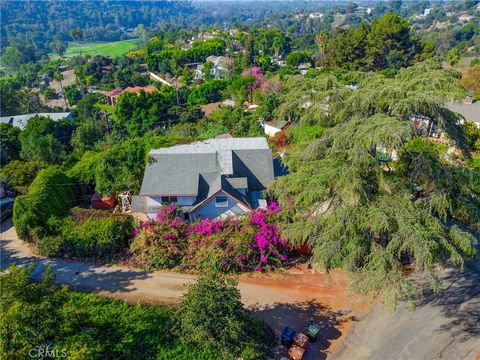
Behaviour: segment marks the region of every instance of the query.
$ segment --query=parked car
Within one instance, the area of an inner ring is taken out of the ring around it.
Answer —
[[[0,199],[0,221],[3,221],[12,215],[13,209],[14,199],[12,198],[2,198],[4,199]]]

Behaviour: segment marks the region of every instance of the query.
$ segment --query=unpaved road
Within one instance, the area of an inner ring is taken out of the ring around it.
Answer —
[[[445,288],[438,297],[425,293],[423,299],[417,303],[416,311],[409,311],[405,305],[401,305],[398,311],[392,314],[379,305],[372,307],[368,313],[365,304],[346,295],[346,281],[343,275],[334,272],[328,276],[300,271],[290,274],[240,278],[239,286],[243,302],[259,316],[265,319],[278,334],[285,325],[300,329],[312,319],[325,325],[322,339],[313,345],[306,354],[305,360],[332,358],[336,360],[425,360],[435,359],[454,360],[480,360],[480,259],[467,264],[464,272],[450,269],[443,272]],[[68,285],[77,290],[92,292],[132,302],[137,301],[173,305],[177,304],[185,289],[185,284],[194,281],[194,276],[169,272],[150,272],[119,266],[103,266],[73,261],[37,258],[28,244],[18,240],[10,220],[3,224],[0,236],[2,269],[12,263],[25,265],[33,261],[37,264],[34,276],[38,276],[48,263],[55,272],[57,282]],[[361,321],[350,321],[352,315]]]
[[[448,269],[442,272],[444,288],[438,297],[426,292],[416,305],[415,311],[410,311],[405,304],[401,305],[398,311],[392,314],[380,306],[376,306],[359,322],[348,333],[341,346],[336,349],[330,358],[337,360],[428,360],[438,359],[451,360],[480,360],[480,259],[467,263],[464,272],[454,269]]]
[[[304,269],[297,269],[287,274],[259,274],[255,276],[241,276],[239,286],[244,304],[267,322],[279,335],[284,326],[289,326],[300,330],[311,320],[324,324],[322,339],[311,345],[306,354],[305,360],[325,359],[327,355],[343,338],[351,322],[349,318],[363,311],[365,305],[359,300],[346,295],[346,280],[342,274],[334,272],[328,276],[319,273],[313,274]],[[139,302],[164,305],[177,305],[186,288],[186,284],[194,282],[195,276],[171,272],[147,271],[112,265],[97,265],[83,262],[41,258],[36,257],[31,247],[26,243],[18,239],[10,219],[3,223],[0,234],[1,268],[5,269],[10,264],[26,265],[32,262],[36,264],[33,276],[38,278],[48,264],[55,273],[57,284],[66,284],[75,290],[95,293],[134,303]]]

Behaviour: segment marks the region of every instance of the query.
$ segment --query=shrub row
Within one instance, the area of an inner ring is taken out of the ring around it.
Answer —
[[[285,260],[286,242],[278,235],[278,226],[275,222],[276,215],[279,211],[277,204],[273,203],[265,210],[257,210],[242,218],[230,218],[219,220],[212,220],[206,219],[189,225],[177,216],[177,209],[172,205],[163,207],[158,213],[156,219],[142,223],[136,230],[136,235],[130,247],[130,253],[128,261],[136,265],[151,269],[179,268],[203,271],[212,270],[228,273],[246,271],[259,270],[269,267],[275,267]]]
[[[69,258],[81,258],[95,261],[100,260],[111,260],[121,253],[127,248],[134,230],[133,219],[130,215],[119,214],[115,214],[105,211],[96,210],[74,209],[71,216],[61,219],[52,219],[49,225],[51,229],[55,229],[53,235],[42,238],[38,243],[38,250],[41,255]]]

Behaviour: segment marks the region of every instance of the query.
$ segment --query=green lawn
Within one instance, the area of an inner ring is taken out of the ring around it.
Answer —
[[[111,42],[84,42],[80,43],[76,42],[70,42],[67,50],[65,54],[67,56],[72,56],[78,54],[79,48],[83,55],[99,55],[117,57],[115,56],[120,56],[130,51],[135,49],[138,45],[138,39],[130,39],[132,40],[127,40]]]

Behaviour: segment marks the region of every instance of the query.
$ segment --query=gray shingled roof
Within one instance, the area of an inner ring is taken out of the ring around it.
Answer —
[[[190,154],[155,154],[149,153],[152,160],[146,167],[142,185],[140,191],[140,195],[184,195],[197,196],[199,187],[199,174],[202,172],[220,172],[220,170],[215,153],[197,154],[193,156]]]
[[[139,195],[183,195],[198,196],[198,202],[210,197],[221,189],[228,191],[231,195],[244,201],[248,204],[248,199],[235,188],[247,188],[252,191],[262,191],[274,179],[272,155],[265,138],[224,138],[220,139],[211,139],[201,142],[153,150],[149,153],[153,161],[147,165],[141,189]]]
[[[0,117],[0,123],[8,123],[14,126],[18,127],[23,131],[28,122],[32,117],[37,116],[48,117],[54,121],[58,121],[62,119],[66,118],[70,120],[71,118],[71,112],[62,112],[58,113],[34,113],[21,115],[9,116]]]
[[[477,101],[472,104],[466,104],[462,102],[448,102],[446,105],[448,109],[461,115],[467,120],[475,122],[480,124],[480,101]]]
[[[226,181],[235,189],[247,189],[248,187],[248,179],[245,177],[237,177],[233,178],[226,178]]]
[[[244,203],[246,205],[251,206],[251,200],[249,196],[245,195],[232,186],[230,180],[233,180],[224,176],[217,172],[218,173],[201,174],[201,178],[198,197],[192,208],[195,208],[206,200],[210,198],[221,190],[222,190]]]

